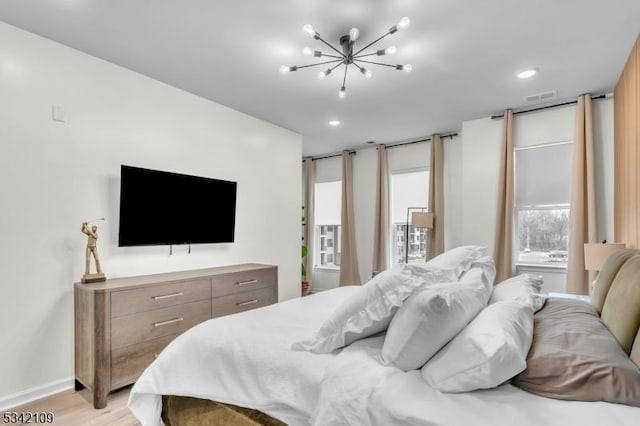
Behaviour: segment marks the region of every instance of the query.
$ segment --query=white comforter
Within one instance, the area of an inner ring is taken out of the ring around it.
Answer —
[[[405,373],[393,366],[384,366],[379,362],[384,336],[380,335],[359,341],[340,351],[323,355],[291,350],[291,343],[308,337],[316,331],[332,311],[357,288],[345,287],[243,313],[211,320],[195,327],[172,342],[138,380],[131,392],[129,407],[144,425],[160,426],[161,395],[183,395],[215,400],[261,410],[291,425],[445,425],[450,426],[493,425],[578,425],[582,426],[621,425],[637,425],[640,418],[640,409],[601,402],[591,403],[559,401],[535,396],[507,384],[492,390],[455,394],[444,394],[432,389],[422,380],[418,371]]]
[[[310,416],[318,401],[320,386],[326,366],[335,358],[334,354],[319,355],[304,351],[291,351],[292,342],[307,338],[317,330],[332,311],[358,287],[344,287],[330,291],[204,322],[175,339],[146,370],[133,387],[128,406],[144,426],[158,426],[162,424],[160,419],[162,395],[192,396],[261,410],[291,425],[308,425]]]
[[[494,389],[456,394],[440,392],[431,388],[421,377],[419,370],[405,372],[393,366],[383,366],[379,360],[384,339],[383,335],[358,341],[341,351],[327,367],[321,387],[319,402],[310,422],[315,425],[409,425],[432,426],[572,426],[637,426],[640,422],[640,408],[602,402],[585,402],[563,401],[540,397],[526,392],[507,383]]]

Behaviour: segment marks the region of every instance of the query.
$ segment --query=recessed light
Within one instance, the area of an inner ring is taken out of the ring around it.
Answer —
[[[335,127],[339,126],[340,125],[340,121],[338,120],[330,120],[328,123],[330,126]]]
[[[525,79],[529,78],[533,76],[537,73],[538,70],[536,68],[532,68],[532,69],[525,70],[517,74],[517,77],[520,79]]]

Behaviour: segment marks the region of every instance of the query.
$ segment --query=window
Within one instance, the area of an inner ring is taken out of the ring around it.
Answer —
[[[408,246],[408,263],[423,261],[426,255],[426,229],[410,227],[408,231],[408,241],[404,241],[407,230],[407,208],[412,207],[426,207],[428,199],[429,179],[429,173],[425,170],[392,173],[390,181],[391,235],[390,240],[392,245],[390,250],[392,266],[404,262],[405,254]]]
[[[341,198],[342,194],[341,181],[333,181],[329,182],[315,183],[315,238],[316,246],[314,263],[316,267],[327,268],[339,268],[341,251],[340,248],[341,224]]]
[[[570,182],[572,151],[572,142],[515,149],[516,216],[518,263],[566,266],[568,253],[570,192]]]

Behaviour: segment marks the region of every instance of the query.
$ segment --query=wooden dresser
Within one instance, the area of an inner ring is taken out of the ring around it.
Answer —
[[[244,311],[276,303],[278,299],[277,280],[277,267],[257,264],[244,264],[222,267],[113,279],[104,282],[87,284],[74,283],[75,329],[75,375],[76,391],[86,386],[93,392],[93,403],[95,408],[104,408],[110,391],[133,383],[166,345],[183,332],[197,324],[212,318]]]

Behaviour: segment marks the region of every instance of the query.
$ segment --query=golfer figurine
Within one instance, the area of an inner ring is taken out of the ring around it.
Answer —
[[[82,278],[82,283],[106,281],[106,277],[102,272],[98,253],[97,242],[98,237],[97,230],[97,226],[93,225],[90,229],[87,222],[82,222],[81,232],[88,236],[85,257],[85,273]],[[90,274],[90,263],[92,255],[94,259],[96,267],[96,274]]]

